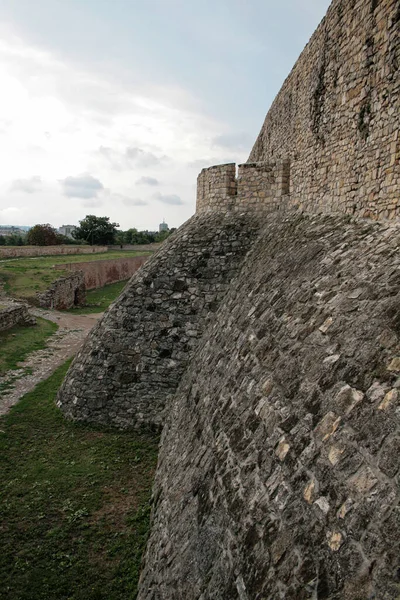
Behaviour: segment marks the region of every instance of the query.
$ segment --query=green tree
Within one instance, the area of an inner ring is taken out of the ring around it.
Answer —
[[[44,246],[55,245],[60,244],[60,239],[56,230],[49,224],[37,224],[29,230],[26,236],[26,243],[30,245]]]
[[[10,246],[21,246],[25,244],[26,236],[22,236],[17,234],[13,234],[9,236],[6,236],[5,241],[5,245]]]
[[[106,245],[114,243],[118,232],[116,228],[119,227],[119,223],[111,223],[109,217],[97,217],[94,215],[87,215],[83,220],[79,221],[80,225],[74,230],[73,235],[75,239],[87,241],[90,245],[97,244]]]

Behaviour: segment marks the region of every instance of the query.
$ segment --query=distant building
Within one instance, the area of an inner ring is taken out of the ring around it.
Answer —
[[[1,226],[0,224],[0,235],[3,236],[21,235],[25,235],[26,232],[27,231],[17,226]]]
[[[71,239],[75,239],[73,237],[73,231],[75,231],[76,227],[77,226],[72,225],[62,225],[62,226],[58,228],[58,233],[67,237]]]
[[[169,231],[169,228],[167,223],[166,223],[164,219],[163,221],[160,225],[159,223],[159,230],[160,234],[162,232]]]

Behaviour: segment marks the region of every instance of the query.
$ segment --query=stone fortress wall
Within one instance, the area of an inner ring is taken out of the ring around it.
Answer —
[[[131,279],[125,290],[97,324],[71,366],[57,399],[67,418],[134,428],[163,428],[153,498],[152,525],[140,585],[138,600],[363,600],[399,598],[399,518],[400,286],[398,170],[399,76],[398,65],[400,12],[394,0],[335,0],[276,99],[246,166],[224,165],[203,170],[198,181],[197,214],[172,235]]]
[[[132,256],[113,259],[112,258],[98,261],[93,261],[61,264],[55,265],[55,270],[70,270],[71,272],[82,271],[84,274],[84,281],[86,290],[95,289],[117,282],[127,280],[145,263],[149,256]]]
[[[80,245],[76,246],[70,245],[58,245],[56,246],[26,246],[0,247],[0,258],[34,257],[39,256],[53,256],[66,255],[87,254],[108,252],[108,246],[88,246]]]
[[[234,164],[220,165],[203,169],[198,178],[196,210],[227,209],[243,210],[249,208],[267,212],[276,209],[299,208],[307,212],[344,213],[360,217],[392,219],[400,217],[400,137],[399,128],[400,10],[397,0],[335,0],[286,80],[270,109],[246,165],[240,165],[236,180]]]
[[[164,409],[169,395],[174,393],[207,324],[225,295],[256,235],[258,225],[254,215],[225,214],[221,211],[197,214],[165,241],[161,249],[148,260],[130,280],[116,303],[110,307],[91,333],[75,359],[58,396],[59,405],[67,416],[77,420],[137,428],[160,429],[164,420]]]
[[[334,0],[327,13],[299,58],[272,105],[250,155],[249,162],[289,159],[291,163],[290,190],[290,202],[309,212],[343,212],[362,217],[393,219],[400,216],[400,134],[399,130],[400,96],[400,45],[399,41],[400,11],[398,0]]]
[[[310,216],[289,212],[284,215],[270,213],[201,339],[176,393],[167,405],[153,496],[152,524],[138,600],[378,600],[392,600],[400,597],[399,565],[400,373],[400,228],[396,222],[376,223],[330,215]]]
[[[286,160],[281,160],[270,163],[246,163],[238,166],[238,174],[236,178],[236,167],[235,163],[214,166],[202,170],[198,177],[197,188],[196,213],[217,210],[229,210],[242,211],[247,209],[257,212],[272,212],[276,210],[285,210],[288,205],[288,199],[290,175],[290,162]]]

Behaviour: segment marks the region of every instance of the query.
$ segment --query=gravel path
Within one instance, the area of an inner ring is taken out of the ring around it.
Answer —
[[[32,309],[30,313],[54,322],[60,327],[56,333],[49,337],[46,348],[32,353],[20,365],[21,369],[9,371],[5,376],[0,377],[0,384],[8,384],[6,390],[0,393],[0,415],[5,414],[11,406],[17,403],[22,396],[33,389],[37,384],[50,376],[56,368],[72,356],[76,354],[82,345],[88,333],[103,314],[74,315],[70,313],[56,311],[52,310]],[[27,369],[33,372],[27,374]]]

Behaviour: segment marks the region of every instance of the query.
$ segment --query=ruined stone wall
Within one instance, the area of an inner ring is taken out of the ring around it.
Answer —
[[[164,418],[164,407],[169,394],[174,393],[208,321],[226,292],[257,232],[258,224],[254,216],[212,212],[196,215],[165,241],[161,249],[148,260],[132,278],[115,304],[110,308],[92,331],[69,371],[58,397],[58,403],[65,415],[73,419],[127,427],[161,428]]]
[[[92,289],[100,288],[106,285],[120,281],[128,280],[146,261],[150,257],[146,256],[136,256],[130,257],[105,260],[63,264],[55,265],[55,269],[59,270],[82,271],[84,275],[85,286],[87,290]]]
[[[357,221],[344,217],[290,214],[270,216],[204,334],[177,392],[168,405],[154,490],[152,526],[139,593],[139,600],[324,600],[390,600],[400,597],[399,566],[400,371],[400,282],[400,226]]]
[[[334,0],[327,13],[286,80],[267,115],[263,126],[249,158],[249,162],[291,159],[290,203],[310,212],[343,212],[363,217],[382,218],[398,218],[400,214],[400,141],[399,126],[400,104],[399,94],[400,88],[400,10],[398,0]]]
[[[0,303],[0,332],[11,328],[16,325],[36,325],[36,319],[28,313],[28,307],[24,304],[13,302],[7,302],[2,300]]]
[[[53,282],[49,288],[44,292],[36,294],[39,306],[46,308],[57,309],[59,310],[68,309],[74,306],[84,305],[86,298],[86,290],[85,286],[84,275],[82,271],[77,271],[72,274],[62,277]]]
[[[197,179],[197,193],[196,212],[233,210],[238,211],[249,210],[262,214],[279,210],[283,210],[287,207],[288,201],[290,174],[290,161],[284,160],[274,162],[246,163],[238,166],[238,175],[236,179],[236,167],[235,163],[214,166],[202,170]]]
[[[100,253],[107,252],[108,248],[107,246],[86,246],[58,245],[56,246],[20,246],[0,247],[0,258],[30,257],[39,256],[50,256],[84,254]]]

